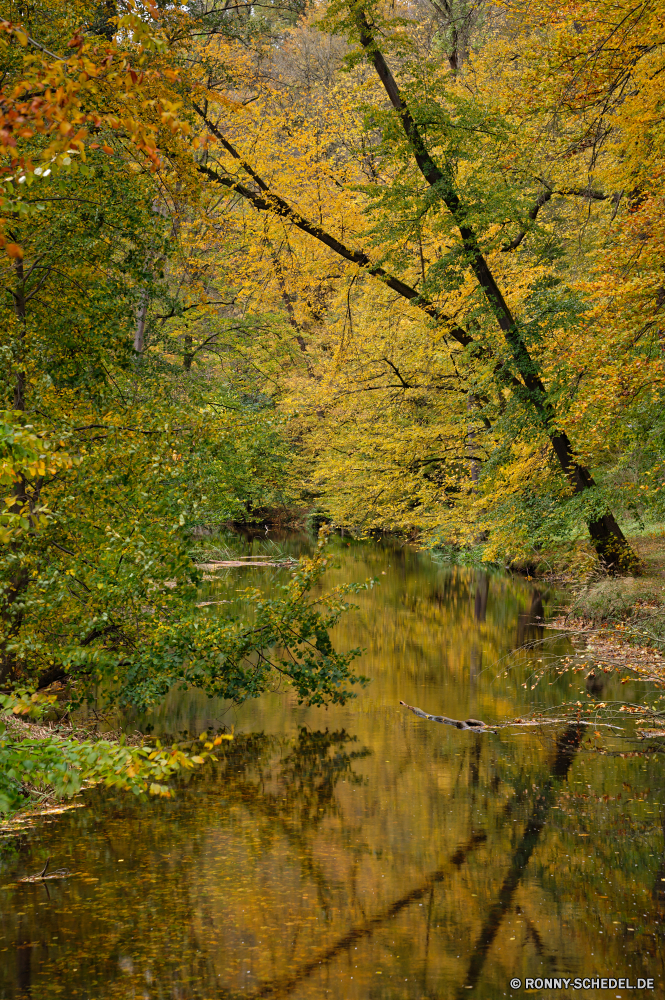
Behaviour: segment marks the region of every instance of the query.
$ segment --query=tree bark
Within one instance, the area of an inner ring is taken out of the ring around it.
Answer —
[[[187,333],[184,337],[184,343],[183,366],[186,371],[190,371],[194,358],[193,338],[191,334]]]
[[[133,347],[136,354],[142,355],[145,348],[145,333],[149,300],[148,292],[145,288],[141,291],[137,313],[137,322],[134,337]]]

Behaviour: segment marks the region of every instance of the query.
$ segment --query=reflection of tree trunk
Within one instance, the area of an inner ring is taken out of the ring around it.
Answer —
[[[489,588],[489,577],[487,573],[480,570],[476,572],[476,587],[474,607],[474,612],[475,620],[479,622],[485,622],[486,616]]]
[[[489,589],[489,578],[486,572],[479,570],[476,574],[476,586],[474,602],[474,617],[476,622],[480,623],[485,622]],[[482,648],[475,638],[470,647],[470,679],[473,685],[480,674],[482,666]]]
[[[498,898],[490,908],[472,953],[466,977],[458,992],[458,997],[468,997],[467,989],[476,985],[480,977],[487,955],[499,929],[504,916],[511,905],[514,894],[521,881],[531,856],[538,842],[550,809],[556,797],[561,782],[566,776],[581,742],[581,728],[570,725],[557,739],[555,757],[548,781],[543,787],[535,802],[521,839],[513,853],[509,870],[499,891]]]
[[[258,740],[252,754],[238,744],[239,761],[235,755],[229,757],[229,767],[234,776],[233,785],[243,806],[254,815],[269,820],[271,826],[279,828],[301,863],[303,874],[309,877],[316,887],[320,906],[329,920],[330,913],[331,884],[315,854],[306,832],[317,828],[334,799],[337,782],[344,775],[352,774],[352,761],[369,755],[369,750],[346,751],[346,744],[351,742],[344,731],[323,734],[302,729],[296,747],[282,762],[280,782],[288,791],[284,792],[287,803],[285,816],[274,797],[264,791],[264,779],[261,773],[256,783],[238,778],[237,767],[247,768],[251,764],[258,766],[258,760],[268,744]],[[296,800],[301,804],[300,817],[294,810]],[[334,757],[328,757],[330,747],[335,749]]]
[[[652,896],[655,902],[661,911],[665,910],[665,847],[659,868],[656,874],[655,880],[652,892]],[[663,836],[665,841],[665,811],[662,817],[662,822]]]
[[[529,608],[527,612],[521,612],[518,617],[517,630],[517,648],[521,647],[533,639],[533,641],[542,641],[544,632],[543,620],[544,612],[542,594],[535,589],[531,596],[531,600]]]
[[[16,954],[16,977],[18,992],[19,996],[23,998],[32,996],[31,987],[31,955],[32,947],[29,936],[23,927],[22,918],[19,917],[19,923]]]
[[[362,938],[371,936],[378,927],[393,919],[403,910],[415,902],[425,899],[435,885],[445,880],[449,876],[451,865],[458,868],[466,862],[467,855],[486,840],[486,833],[471,834],[468,841],[454,852],[445,867],[430,874],[423,883],[372,917],[353,927],[324,951],[315,954],[310,960],[295,968],[283,977],[266,982],[253,993],[248,993],[249,1000],[256,998],[282,995],[289,992],[305,978],[335,958]]]
[[[427,994],[427,976],[432,919],[432,915],[434,898],[434,884],[431,885],[429,896],[427,918],[427,926],[425,948],[425,953],[423,965],[422,986],[424,996]]]
[[[472,788],[477,788],[479,784],[479,768],[482,748],[480,739],[475,739],[475,745],[469,756],[470,778],[470,783]]]
[[[482,651],[476,641],[471,646],[469,655],[470,659],[470,682],[474,687],[480,674],[482,666]]]

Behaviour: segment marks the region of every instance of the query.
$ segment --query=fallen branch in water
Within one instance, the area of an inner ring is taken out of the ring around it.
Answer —
[[[231,559],[197,563],[197,567],[205,572],[213,572],[219,569],[230,568],[257,567],[268,567],[287,568],[296,564],[298,561],[290,557],[279,559],[271,559],[259,557],[240,557]]]
[[[575,717],[566,717],[562,718],[533,718],[525,720],[519,719],[506,722],[493,724],[493,728],[497,728],[517,727],[521,728],[528,727],[542,727],[542,726],[559,724],[601,727],[612,729],[622,732],[624,731],[621,727],[592,720],[579,719]]]
[[[71,872],[65,868],[58,869],[46,875],[50,860],[49,856],[42,871],[33,875],[24,877],[18,880],[20,883],[41,881],[49,879],[57,879],[70,877]]]
[[[426,720],[450,725],[456,728],[479,731],[494,731],[501,728],[514,727],[539,727],[547,725],[562,724],[570,725],[571,723],[587,726],[601,727],[623,731],[621,727],[593,720],[564,718],[536,718],[524,719],[520,718],[510,721],[488,724],[476,719],[458,720],[452,719],[445,716],[437,716],[427,713],[416,707],[411,706],[400,700],[400,704],[421,718]]]
[[[449,725],[459,729],[465,730],[486,731],[490,728],[482,721],[473,719],[461,720],[457,720],[442,716],[435,716],[424,712],[420,709],[409,705],[402,701],[399,703],[421,718],[431,721]]]

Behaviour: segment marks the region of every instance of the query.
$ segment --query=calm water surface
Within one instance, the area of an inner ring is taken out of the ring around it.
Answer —
[[[399,706],[400,699],[433,713],[490,720],[519,716],[535,705],[587,698],[583,672],[530,688],[540,660],[568,655],[571,648],[534,621],[554,600],[525,581],[438,566],[425,554],[338,543],[339,565],[329,575],[330,583],[374,577],[379,581],[338,628],[337,643],[365,648],[359,667],[373,682],[346,708],[304,709],[287,693],[276,692],[237,710],[195,694],[175,694],[149,721],[157,732],[177,734],[234,724],[236,736],[214,763],[188,776],[171,801],[141,801],[95,789],[78,807],[0,844],[0,999],[69,997],[90,1000],[204,1000],[287,997],[297,1000],[435,1000],[523,996],[510,979],[583,977],[654,978],[654,990],[541,989],[538,996],[664,997],[665,779],[661,760],[599,754],[574,731],[559,726],[546,733],[474,734],[423,721]],[[275,585],[275,571],[247,570],[206,586],[207,600],[227,599],[240,583]],[[67,881],[17,885],[15,879],[39,870],[48,855],[76,873]]]

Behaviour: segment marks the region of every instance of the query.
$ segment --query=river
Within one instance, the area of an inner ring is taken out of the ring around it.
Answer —
[[[530,978],[539,997],[665,997],[665,859],[664,855],[665,775],[659,756],[596,752],[594,734],[561,727],[474,733],[422,720],[400,706],[400,700],[435,714],[487,720],[511,718],[576,697],[588,702],[584,671],[550,674],[532,689],[537,670],[574,654],[566,640],[539,623],[551,613],[556,596],[521,578],[438,564],[430,555],[396,547],[336,541],[330,584],[376,578],[336,629],[335,643],[365,650],[357,665],[372,682],[346,707],[300,708],[291,693],[276,691],[236,709],[194,693],[175,693],[142,724],[173,735],[234,725],[235,735],[213,762],[185,776],[172,799],[140,802],[132,796],[95,788],[74,808],[0,841],[0,999],[225,1000],[287,997],[293,1000],[425,1000],[521,997]],[[206,600],[229,600],[240,585],[276,586],[284,571],[245,568],[205,584]],[[74,872],[68,880],[18,885],[16,879],[39,870],[47,856]],[[611,989],[573,989],[576,978],[617,980]],[[602,697],[632,695],[612,680]],[[653,989],[627,989],[642,980],[654,979]]]

